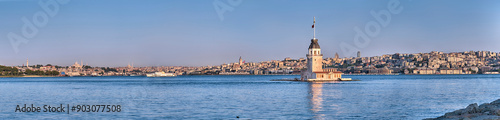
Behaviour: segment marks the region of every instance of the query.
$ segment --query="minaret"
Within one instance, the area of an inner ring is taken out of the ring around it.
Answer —
[[[239,65],[242,65],[243,63],[241,56],[240,55],[239,61]]]

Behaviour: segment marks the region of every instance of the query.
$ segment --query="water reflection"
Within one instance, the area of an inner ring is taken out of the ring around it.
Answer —
[[[310,110],[313,114],[315,119],[324,119],[325,114],[321,112],[324,111],[323,104],[324,99],[323,92],[323,85],[327,82],[310,82],[308,88],[309,86],[309,93],[308,98],[310,102]],[[329,83],[331,83],[330,81]]]
[[[309,86],[309,98],[311,106],[311,108],[310,110],[314,113],[315,113],[319,112],[322,108],[322,104],[323,100],[322,95],[323,94],[322,91],[323,83],[310,83]]]

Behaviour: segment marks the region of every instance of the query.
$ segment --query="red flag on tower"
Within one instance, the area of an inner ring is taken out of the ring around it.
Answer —
[[[315,22],[315,18],[314,16],[312,28],[314,28]]]

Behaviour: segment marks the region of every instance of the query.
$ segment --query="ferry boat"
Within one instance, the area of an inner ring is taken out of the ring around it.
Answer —
[[[173,73],[158,72],[156,72],[154,73],[146,74],[147,77],[173,77],[178,76]]]

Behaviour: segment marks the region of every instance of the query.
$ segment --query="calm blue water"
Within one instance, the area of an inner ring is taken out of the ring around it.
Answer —
[[[420,119],[440,116],[447,112],[466,107],[469,103],[486,103],[500,98],[500,75],[406,75],[392,76],[376,75],[352,76],[344,75],[348,77],[363,80],[359,81],[324,83],[293,82],[285,81],[270,81],[271,79],[294,78],[300,76],[182,76],[170,78],[122,77],[72,77],[50,78],[0,78],[0,118],[5,119],[97,119],[237,119],[235,117],[255,119]],[[14,113],[16,106],[22,104],[49,105],[69,104],[74,105],[82,104],[89,105],[97,104],[122,105],[122,111],[118,113],[78,113],[74,112],[66,113]]]

